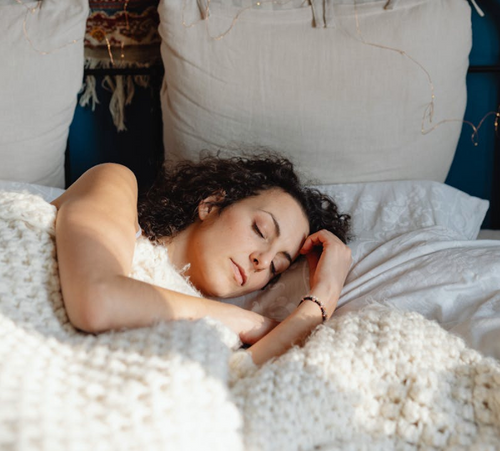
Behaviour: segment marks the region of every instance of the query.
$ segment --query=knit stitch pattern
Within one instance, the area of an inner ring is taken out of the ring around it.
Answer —
[[[150,327],[91,335],[76,330],[68,320],[60,292],[54,236],[56,209],[35,195],[0,192],[0,425],[0,447],[1,451],[116,450],[288,450],[418,450],[422,449],[481,450],[500,449],[500,363],[466,347],[463,341],[420,315],[376,308],[336,317],[316,329],[306,343],[257,368],[246,351],[234,351],[240,344],[237,336],[218,321],[208,318],[196,321],[159,322]],[[132,277],[193,295],[200,294],[171,266],[166,249],[139,238],[135,248]]]
[[[500,366],[498,362],[466,347],[463,341],[417,313],[403,313],[385,308],[367,308],[359,313],[337,317],[318,327],[302,348],[296,346],[282,356],[258,369],[247,362],[247,373],[232,381],[232,392],[245,420],[244,434],[246,450],[369,450],[500,450]]]
[[[151,327],[92,335],[77,331],[68,320],[60,292],[54,237],[55,208],[38,197],[28,194],[0,193],[0,383],[0,447],[2,451],[150,450],[243,449],[240,435],[241,417],[231,400],[227,386],[228,365],[231,349],[239,340],[226,327],[211,319],[162,323]],[[157,283],[190,294],[195,293],[188,283],[173,270],[164,251],[155,248],[144,239],[137,245],[132,274],[146,281],[152,277],[162,278]],[[147,259],[153,263],[150,268],[137,267],[137,263]],[[163,257],[164,268],[155,267]]]

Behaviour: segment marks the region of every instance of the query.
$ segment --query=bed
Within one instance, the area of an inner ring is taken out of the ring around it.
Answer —
[[[353,217],[353,262],[335,316],[313,332],[306,342],[258,369],[231,330],[209,317],[198,321],[161,322],[150,327],[92,335],[77,331],[68,321],[59,287],[54,238],[55,208],[48,203],[63,192],[61,171],[67,133],[82,74],[81,36],[88,11],[84,1],[74,0],[71,15],[65,2],[48,3],[39,20],[52,20],[57,41],[27,40],[36,31],[37,3],[0,3],[0,23],[15,24],[8,47],[0,43],[0,56],[13,49],[18,53],[14,66],[33,73],[46,55],[69,68],[56,87],[40,78],[28,87],[21,82],[22,108],[16,104],[15,78],[7,70],[10,94],[0,91],[11,102],[0,109],[10,130],[1,142],[0,222],[0,450],[160,450],[337,450],[498,449],[500,445],[500,239],[498,230],[480,230],[490,203],[443,183],[454,158],[466,102],[465,83],[471,39],[470,28],[471,7],[465,0],[354,2],[248,2],[236,0],[160,1],[159,10],[165,78],[162,93],[166,158],[195,158],[201,149],[222,148],[229,153],[252,147],[258,138],[266,147],[277,148],[280,143],[318,189],[333,196],[342,210]],[[287,317],[309,285],[306,261],[298,261],[278,282],[264,291],[229,301],[279,320]],[[131,276],[148,282],[188,289],[165,271],[166,252],[141,238],[137,243]],[[26,146],[31,150],[46,144],[52,165],[22,167],[10,159]],[[27,133],[14,133],[14,127],[25,127],[28,122],[38,124]],[[306,60],[305,71],[293,69],[299,57]],[[339,40],[336,47],[323,38],[330,32]],[[30,102],[34,97],[45,107],[36,109]],[[360,105],[351,102],[356,93],[363,99]],[[436,112],[431,124],[426,107]],[[54,117],[64,133],[55,133]],[[454,22],[443,34],[443,21]]]

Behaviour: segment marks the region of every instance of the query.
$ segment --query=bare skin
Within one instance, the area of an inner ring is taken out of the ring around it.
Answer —
[[[249,350],[255,363],[260,364],[286,351],[291,345],[300,341],[321,321],[321,311],[313,302],[305,302],[280,324],[259,314],[211,299],[194,297],[129,278],[135,244],[135,233],[138,229],[137,210],[137,184],[134,174],[124,166],[104,163],[89,170],[52,204],[57,207],[56,238],[62,292],[69,319],[79,329],[93,334],[115,329],[149,326],[158,320],[196,319],[209,316],[220,320],[238,334],[243,342],[252,345]],[[234,297],[265,286],[275,271],[283,272],[299,254],[305,254],[311,270],[311,292],[326,305],[329,317],[334,311],[351,262],[351,251],[334,235],[324,230],[309,236],[307,221],[295,201],[285,193],[272,190],[263,195],[246,199],[230,206],[220,214],[208,202],[200,204],[198,220],[174,238],[165,242],[173,263],[179,267],[188,262],[192,263],[190,278],[197,288],[208,296]],[[194,248],[188,245],[196,241],[198,245]],[[216,273],[208,270],[214,267],[219,269]]]

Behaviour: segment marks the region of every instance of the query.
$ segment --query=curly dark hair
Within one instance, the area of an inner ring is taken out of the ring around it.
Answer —
[[[199,163],[187,161],[165,164],[157,179],[149,190],[140,195],[138,203],[139,222],[145,234],[151,241],[158,242],[161,237],[173,237],[194,222],[198,216],[198,207],[201,201],[213,195],[221,194],[221,201],[211,203],[219,208],[219,212],[234,203],[273,188],[281,189],[297,200],[308,218],[311,234],[322,229],[330,230],[345,243],[349,240],[350,216],[346,214],[340,214],[334,200],[317,190],[302,185],[292,163],[284,157],[267,153],[252,156],[222,158],[218,156],[204,156]]]

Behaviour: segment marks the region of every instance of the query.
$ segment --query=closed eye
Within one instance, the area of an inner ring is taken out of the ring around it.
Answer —
[[[253,229],[257,235],[261,237],[261,238],[265,238],[263,234],[256,223],[253,224]],[[275,266],[274,262],[271,262],[270,268],[271,274],[272,272],[272,277],[275,277],[277,274],[276,266]]]
[[[264,236],[256,223],[254,223],[253,226],[253,228],[256,233],[257,234],[262,238],[264,238]]]

